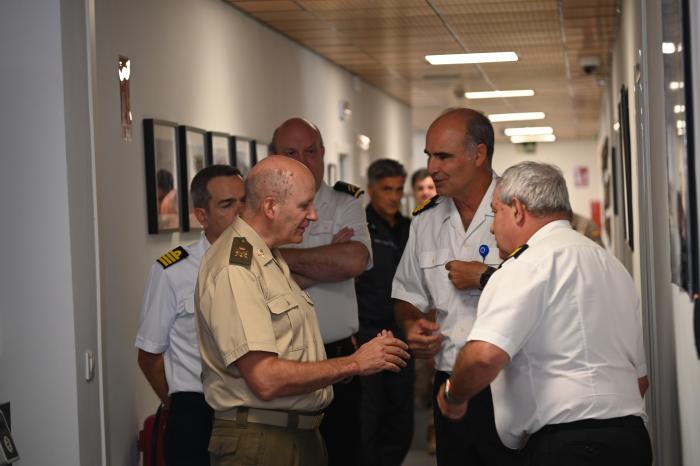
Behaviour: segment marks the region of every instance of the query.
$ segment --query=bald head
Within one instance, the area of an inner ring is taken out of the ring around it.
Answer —
[[[448,126],[460,128],[464,135],[464,145],[472,154],[480,143],[486,147],[486,153],[489,164],[491,164],[494,150],[494,132],[493,127],[489,119],[482,113],[472,109],[466,108],[450,108],[443,112],[431,125],[428,131],[432,129]]]
[[[277,155],[273,155],[264,159],[253,167],[246,178],[246,198],[248,210],[255,212],[259,211],[263,199],[270,197],[281,203],[285,202],[289,197],[295,184],[304,184],[313,181],[311,173],[304,165],[290,158]]]
[[[245,221],[260,235],[270,248],[285,244],[302,242],[304,232],[310,222],[316,220],[316,212],[313,203],[315,192],[314,178],[308,169],[302,164],[288,157],[272,155],[255,165],[248,175],[246,182],[246,206],[240,217]]]
[[[309,168],[314,177],[316,184],[316,189],[318,189],[323,181],[324,167],[324,163],[323,159],[325,151],[321,134],[317,126],[310,122],[302,118],[290,118],[283,123],[274,131],[271,146],[272,152],[290,157],[302,163]]]

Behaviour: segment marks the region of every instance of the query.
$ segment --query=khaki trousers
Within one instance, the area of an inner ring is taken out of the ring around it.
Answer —
[[[211,439],[209,445],[212,466],[327,466],[327,456],[324,444],[318,429],[295,429],[252,423],[241,425],[235,421],[215,419]]]

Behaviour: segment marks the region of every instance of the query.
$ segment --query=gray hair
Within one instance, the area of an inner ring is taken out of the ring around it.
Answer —
[[[391,177],[401,177],[405,178],[407,174],[402,164],[392,159],[378,159],[369,166],[367,172],[368,183],[372,184],[384,178]]]
[[[484,144],[486,148],[486,153],[489,164],[492,163],[495,142],[494,129],[488,117],[481,112],[473,109],[461,107],[451,107],[442,112],[439,118],[451,114],[458,114],[465,121],[466,129],[464,144],[470,153],[474,154],[479,144]]]
[[[538,162],[526,161],[515,165],[507,169],[498,181],[500,189],[499,201],[507,205],[512,205],[512,199],[516,198],[524,204],[528,211],[537,216],[545,216],[560,213],[571,214],[571,209],[566,182],[560,169],[553,165]]]

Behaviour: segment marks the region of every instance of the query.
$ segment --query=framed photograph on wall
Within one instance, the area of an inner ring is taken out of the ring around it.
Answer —
[[[235,149],[235,165],[241,172],[244,177],[246,177],[251,168],[257,163],[255,141],[247,138],[236,136],[232,136],[233,142]]]
[[[234,165],[232,158],[232,154],[234,150],[231,146],[231,141],[229,133],[217,132],[208,131],[206,135],[206,166],[215,164]]]
[[[692,64],[693,54],[698,52],[691,50],[690,29],[690,13],[688,0],[666,0],[661,3],[663,20],[662,28],[665,108],[669,214],[669,220],[672,282],[678,285],[696,299],[700,290],[699,270],[700,252],[698,245],[698,215],[695,157],[692,75]]]
[[[194,209],[189,194],[189,189],[192,180],[198,171],[205,167],[205,160],[206,132],[205,130],[183,125],[178,127],[179,137],[179,146],[181,163],[185,169],[181,177],[181,183],[183,187],[180,199],[180,208],[188,214],[183,216],[183,221],[181,230],[186,232],[192,229],[202,229],[202,226],[196,218],[194,214]]]
[[[623,196],[622,209],[624,212],[623,227],[624,233],[624,239],[632,251],[634,251],[634,222],[633,205],[632,182],[632,158],[630,142],[630,124],[629,113],[628,90],[624,84],[620,90],[620,96],[618,104],[619,130],[622,176],[622,192]]]
[[[259,141],[255,140],[255,157],[256,163],[265,158],[269,155],[269,144],[264,142]]]
[[[180,230],[182,226],[182,219],[180,213],[180,195],[181,173],[185,170],[178,155],[178,124],[162,120],[152,119],[143,119],[145,158],[146,194],[148,233],[153,234]]]

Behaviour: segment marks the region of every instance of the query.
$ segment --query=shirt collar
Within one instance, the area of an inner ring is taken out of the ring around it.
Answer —
[[[483,223],[487,215],[490,211],[491,207],[490,207],[493,194],[496,184],[496,176],[495,172],[492,172],[492,180],[477,209],[466,233],[468,236]],[[443,220],[443,224],[447,219],[452,219],[453,225],[463,232],[463,226],[461,217],[452,198],[444,199],[448,204]]]
[[[333,190],[327,185],[325,181],[322,181],[321,185],[315,195],[314,200],[315,207],[318,208],[322,204],[324,204],[329,197],[329,195]]]
[[[252,254],[259,261],[265,265],[274,259],[273,253],[261,237],[249,224],[239,217],[236,217],[232,226],[235,232],[246,238],[246,240],[252,245]]]
[[[561,229],[571,229],[571,223],[567,220],[555,220],[548,223],[543,226],[538,230],[528,239],[527,243],[529,246],[533,246],[547,237],[550,232]]]
[[[198,247],[205,251],[211,246],[211,244],[208,239],[204,231],[202,231],[200,237],[200,238],[197,244]]]

